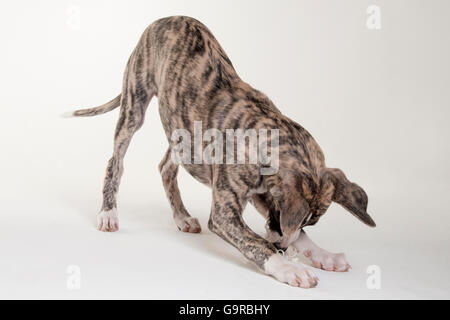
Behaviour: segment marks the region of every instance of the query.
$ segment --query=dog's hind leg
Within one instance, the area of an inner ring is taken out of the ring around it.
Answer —
[[[198,233],[201,231],[201,227],[197,219],[190,216],[183,204],[177,182],[177,174],[179,165],[174,163],[171,159],[171,149],[169,148],[159,166],[159,170],[161,174],[165,191],[173,212],[173,216],[178,229],[184,232],[194,233]]]
[[[98,223],[97,228],[102,231],[106,231],[110,232],[117,231],[119,227],[117,209],[116,197],[118,190],[120,181],[123,171],[123,160],[128,147],[133,135],[142,125],[144,121],[145,112],[151,99],[154,94],[149,85],[143,82],[138,75],[143,75],[132,67],[129,71],[129,66],[134,64],[129,63],[125,72],[124,83],[121,99],[121,105],[120,114],[115,133],[113,154],[107,166],[103,190],[103,203],[101,211],[96,219]]]

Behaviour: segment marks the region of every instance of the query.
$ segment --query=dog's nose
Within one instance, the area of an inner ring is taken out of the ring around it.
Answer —
[[[283,239],[283,241],[279,243],[278,244],[280,248],[285,249],[289,246],[289,239]]]

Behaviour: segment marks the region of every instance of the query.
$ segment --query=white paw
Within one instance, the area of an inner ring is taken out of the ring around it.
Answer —
[[[342,272],[348,271],[351,267],[347,260],[347,259],[344,253],[340,253],[336,254],[328,252],[324,250],[305,250],[304,255],[312,260],[313,266],[317,268],[323,269],[327,271],[331,271]]]
[[[102,211],[98,214],[97,219],[97,229],[101,231],[108,232],[114,232],[119,230],[119,223],[117,209],[115,208],[108,211]]]
[[[316,286],[319,280],[312,271],[305,265],[299,262],[295,262],[291,261],[285,257],[280,254],[274,254],[265,262],[264,267],[266,273],[272,276],[281,282],[286,283],[292,286],[304,288],[311,288]]]
[[[201,231],[201,227],[197,218],[189,217],[180,219],[174,219],[177,221],[175,221],[178,227],[182,232],[195,233],[200,233]]]

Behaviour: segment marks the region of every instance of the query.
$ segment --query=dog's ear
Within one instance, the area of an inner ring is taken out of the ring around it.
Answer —
[[[332,196],[332,200],[337,203],[338,203],[368,226],[375,227],[376,225],[372,218],[371,218],[367,212],[368,198],[364,190],[356,184],[349,181],[341,170],[337,169],[327,169],[325,174],[334,187],[334,192]]]
[[[303,221],[308,215],[310,211],[309,204],[299,190],[298,183],[292,175],[286,175],[285,176],[272,179],[268,189],[273,199],[273,203],[276,211],[279,211],[279,222],[281,231],[284,236],[288,236],[299,230]]]

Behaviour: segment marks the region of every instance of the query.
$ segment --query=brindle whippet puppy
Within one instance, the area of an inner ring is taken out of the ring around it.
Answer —
[[[274,105],[270,99],[240,79],[226,54],[208,28],[193,18],[178,16],[157,20],[146,29],[128,61],[124,75],[122,93],[111,101],[99,107],[75,111],[74,116],[92,116],[110,111],[120,106],[120,114],[115,133],[113,154],[107,167],[103,191],[103,205],[98,217],[98,230],[111,232],[119,230],[116,197],[123,168],[123,158],[134,133],[142,126],[146,109],[153,96],[158,97],[160,117],[169,142],[169,147],[159,166],[165,190],[173,211],[175,223],[182,232],[199,233],[201,229],[198,220],[189,214],[182,202],[176,179],[179,164],[171,156],[174,143],[171,137],[175,129],[183,129],[194,135],[194,122],[201,121],[204,129],[215,128],[225,135],[226,129],[279,129],[279,170],[269,175],[260,173],[263,164],[195,163],[185,163],[181,164],[193,177],[212,188],[212,206],[208,225],[209,229],[231,244],[266,273],[289,285],[307,288],[316,286],[318,280],[309,267],[278,253],[279,249],[292,245],[311,260],[315,267],[332,271],[347,271],[350,267],[343,254],[332,254],[316,246],[307,236],[302,228],[316,223],[334,200],[367,225],[376,226],[366,211],[368,199],[363,189],[347,179],[341,170],[326,168],[323,152],[309,133],[297,123],[283,115]],[[267,220],[267,239],[262,237],[251,230],[244,221],[242,215],[247,202],[251,202]],[[270,137],[268,143],[274,143]]]

